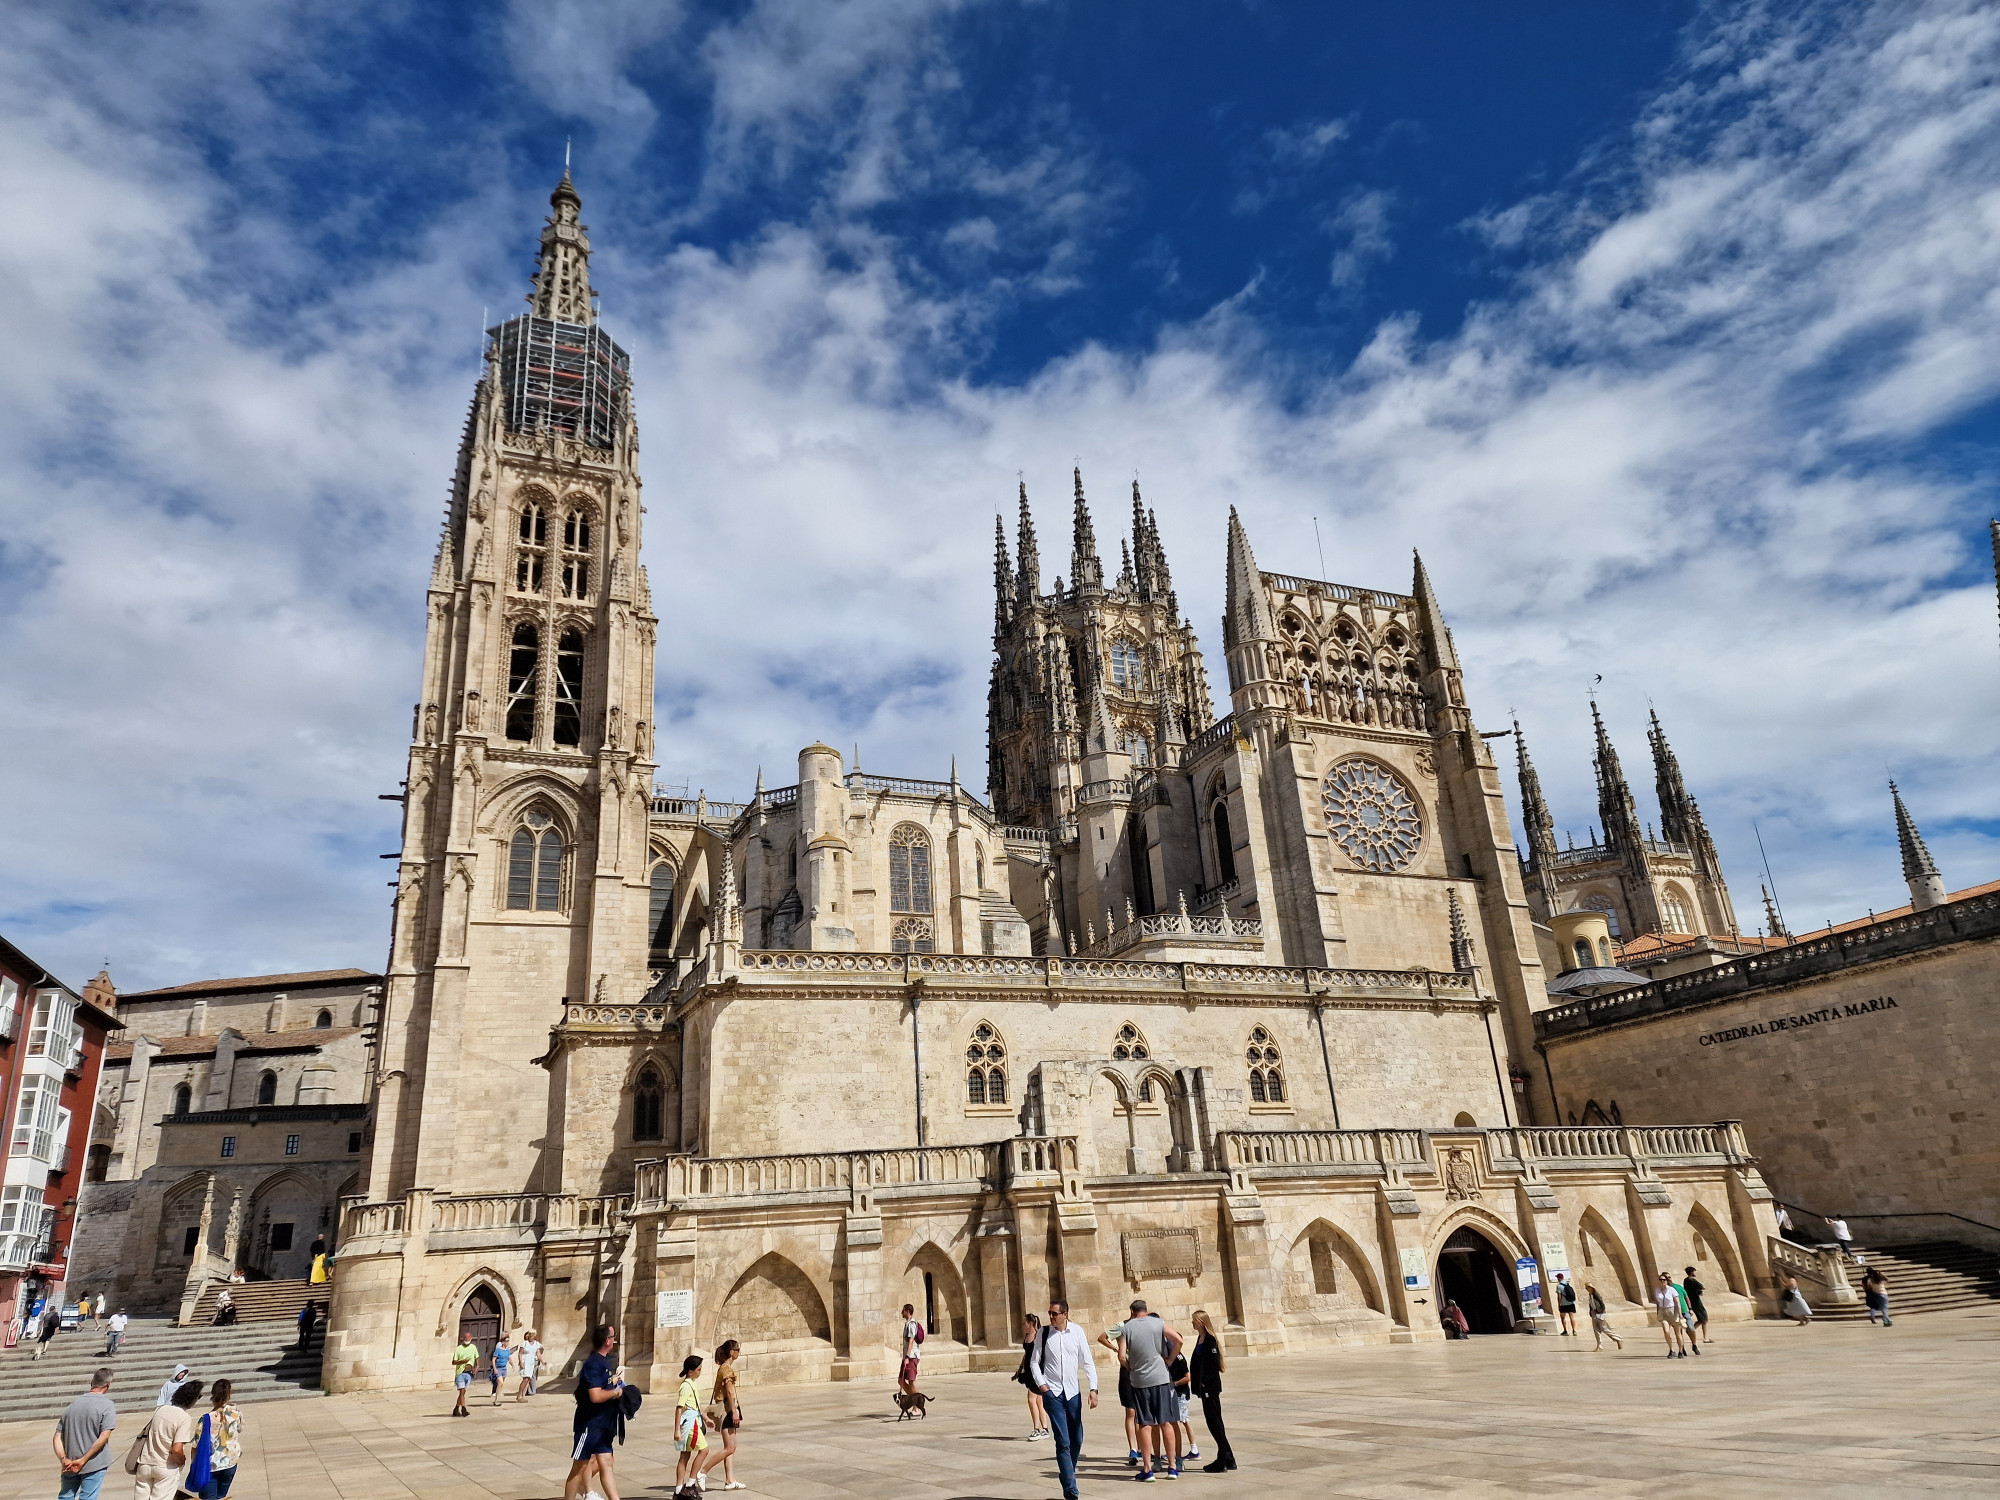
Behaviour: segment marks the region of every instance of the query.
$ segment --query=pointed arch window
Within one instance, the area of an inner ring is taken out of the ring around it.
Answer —
[[[260,1076],[257,1089],[256,1100],[258,1105],[274,1105],[276,1101],[278,1082],[277,1073],[266,1069]]]
[[[572,746],[580,744],[582,719],[584,635],[579,629],[566,629],[560,636],[557,649],[553,733],[554,744]]]
[[[323,1008],[318,1013],[315,1023],[315,1029],[330,1029],[333,1024],[333,1015],[330,1009]]]
[[[1116,1034],[1111,1054],[1114,1060],[1143,1060],[1150,1056],[1149,1048],[1141,1032],[1131,1023],[1122,1024]]]
[[[1694,929],[1689,908],[1678,892],[1671,892],[1665,896],[1662,906],[1663,923],[1665,930],[1671,933],[1692,933]]]
[[[896,922],[893,928],[890,947],[892,952],[907,953],[934,953],[934,936],[931,922],[925,918],[905,918]]]
[[[173,1099],[173,1115],[184,1116],[191,1112],[192,1094],[191,1086],[184,1083],[175,1088]]]
[[[1006,1051],[1003,1040],[990,1024],[982,1022],[975,1026],[966,1050],[967,1070],[967,1102],[971,1105],[1007,1104]]]
[[[591,532],[589,514],[581,508],[570,510],[565,520],[563,532],[561,581],[563,597],[578,599],[587,598],[589,587]]]
[[[1146,735],[1138,731],[1129,729],[1121,736],[1120,750],[1130,757],[1136,768],[1151,765],[1151,743]]]
[[[552,911],[560,909],[564,852],[561,836],[546,812],[529,812],[510,840],[507,894],[507,909]]]
[[[1217,885],[1229,885],[1237,879],[1233,848],[1233,838],[1226,801],[1218,797],[1213,804],[1211,818],[1217,869]]]
[[[547,516],[540,504],[531,502],[523,505],[520,513],[516,551],[515,589],[524,593],[538,593],[542,591],[547,552]]]
[[[929,913],[932,909],[930,851],[929,837],[922,828],[910,823],[901,823],[893,830],[890,841],[890,906],[892,912]]]
[[[1265,1027],[1253,1027],[1246,1052],[1252,1103],[1280,1104],[1285,1102],[1285,1090],[1279,1049]]]
[[[1121,639],[1114,642],[1111,649],[1111,672],[1114,685],[1128,691],[1139,691],[1143,685],[1143,668],[1141,651],[1137,644],[1129,640]]]
[[[650,878],[648,944],[650,953],[660,956],[669,956],[672,946],[672,901],[675,867],[668,861],[662,860],[654,866]]]
[[[538,628],[533,624],[524,622],[514,627],[510,653],[505,730],[508,740],[526,742],[533,740],[540,657]]]
[[[656,1141],[662,1139],[662,1126],[664,1091],[663,1075],[657,1067],[649,1063],[639,1073],[634,1092],[633,1137],[634,1141]]]

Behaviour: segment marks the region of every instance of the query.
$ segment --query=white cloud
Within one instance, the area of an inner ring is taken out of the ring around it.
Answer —
[[[1992,873],[1990,719],[1994,605],[1968,488],[1902,447],[1992,396],[2000,179],[1990,85],[2000,17],[1982,9],[1893,11],[1802,39],[1765,20],[1726,26],[1661,93],[1628,142],[1536,202],[1523,285],[1440,341],[1392,318],[1348,370],[1305,385],[1263,338],[1256,287],[1141,350],[1078,346],[1014,386],[964,376],[999,296],[992,280],[941,281],[865,218],[869,204],[949,178],[980,206],[952,217],[961,250],[1038,235],[1038,276],[1070,275],[1103,173],[1050,126],[1001,155],[958,134],[938,7],[758,6],[697,49],[715,84],[712,186],[815,159],[794,213],[724,251],[596,231],[615,334],[633,350],[645,444],[647,556],[660,609],[663,774],[740,796],[759,762],[782,784],[797,746],[824,735],[878,769],[981,779],[991,521],[1026,470],[1048,573],[1067,570],[1069,464],[1081,461],[1105,547],[1115,549],[1134,467],[1160,516],[1183,605],[1217,656],[1223,516],[1240,506],[1265,567],[1316,572],[1315,515],[1337,580],[1400,586],[1420,545],[1452,619],[1482,724],[1519,709],[1563,825],[1592,823],[1584,691],[1593,674],[1644,804],[1646,699],[1658,706],[1721,841],[1744,917],[1756,918],[1749,819],[1760,819],[1796,922],[1894,903],[1883,763],[1910,794],[1955,884]],[[138,67],[132,100],[114,107],[78,81],[76,37],[51,29],[10,63],[0,118],[0,194],[31,209],[0,224],[0,308],[20,355],[0,369],[0,713],[19,726],[7,775],[13,849],[0,884],[9,935],[75,978],[109,949],[124,981],[378,961],[387,915],[381,868],[416,667],[430,549],[471,374],[465,334],[478,301],[514,293],[540,196],[497,189],[436,212],[410,260],[299,308],[281,346],[249,310],[245,274],[310,283],[317,253],[191,143],[184,111],[228,82],[230,140],[285,134],[285,112],[255,82],[262,62],[311,77],[275,21],[240,45],[218,8],[195,31],[218,38],[199,88],[113,27],[96,44]],[[606,130],[642,117],[612,48],[527,82]],[[584,180],[599,221],[612,190]],[[301,36],[334,23],[300,10]]]

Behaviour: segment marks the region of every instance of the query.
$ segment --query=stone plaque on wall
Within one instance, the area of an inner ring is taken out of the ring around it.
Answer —
[[[1185,1278],[1192,1281],[1202,1274],[1200,1230],[1177,1228],[1129,1232],[1122,1234],[1122,1245],[1125,1279],[1135,1284],[1145,1281]]]

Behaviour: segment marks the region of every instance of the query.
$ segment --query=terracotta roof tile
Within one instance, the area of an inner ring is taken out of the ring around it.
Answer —
[[[118,998],[121,1004],[137,1000],[216,993],[281,989],[289,985],[295,986],[351,980],[378,981],[381,976],[363,969],[341,969],[206,980],[122,995]]]

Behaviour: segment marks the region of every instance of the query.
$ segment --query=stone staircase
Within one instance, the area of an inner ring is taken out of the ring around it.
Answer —
[[[2000,1300],[2000,1255],[1961,1242],[1941,1240],[1881,1247],[1855,1246],[1855,1254],[1868,1266],[1878,1267],[1887,1281],[1891,1318],[1898,1318],[1907,1314],[1989,1307]],[[1815,1319],[1832,1322],[1859,1322],[1867,1320],[1865,1302],[1814,1307]],[[1848,1266],[1848,1280],[1859,1292],[1864,1267]]]
[[[206,1327],[212,1325],[220,1292],[227,1287],[240,1323],[282,1321],[295,1324],[301,1309],[308,1300],[328,1302],[333,1289],[327,1282],[316,1286],[303,1279],[224,1284],[211,1282],[202,1292],[190,1322],[192,1327]]]
[[[0,1421],[54,1418],[88,1386],[92,1371],[107,1363],[116,1371],[110,1393],[121,1412],[151,1413],[160,1388],[178,1361],[187,1363],[204,1383],[225,1377],[233,1382],[233,1399],[240,1404],[320,1396],[321,1330],[309,1355],[295,1352],[296,1330],[268,1321],[218,1328],[203,1326],[177,1327],[166,1317],[133,1317],[118,1355],[105,1358],[103,1330],[90,1327],[56,1335],[42,1361],[34,1361],[29,1343],[0,1351]],[[206,1394],[197,1410],[208,1409]],[[130,1424],[121,1418],[121,1433]]]

